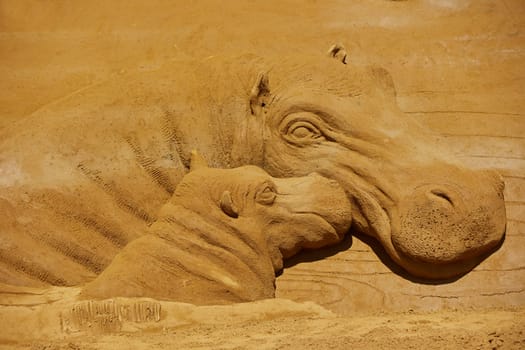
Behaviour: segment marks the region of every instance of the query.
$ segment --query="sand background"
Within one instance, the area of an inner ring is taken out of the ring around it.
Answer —
[[[394,1],[378,0],[348,1],[142,1],[44,1],[0,0],[0,137],[7,127],[45,106],[98,83],[127,72],[156,69],[169,60],[184,57],[200,60],[212,56],[252,52],[261,55],[294,54],[298,56],[326,51],[332,43],[341,42],[348,48],[350,62],[368,62],[385,67],[394,77],[400,109],[415,116],[450,145],[465,162],[474,167],[491,167],[499,170],[506,182],[505,196],[508,222],[506,240],[501,249],[466,276],[447,284],[430,285],[411,280],[394,266],[374,243],[359,237],[348,238],[341,246],[302,255],[292,260],[278,281],[277,296],[299,302],[312,301],[338,314],[333,318],[318,314],[311,316],[262,316],[256,323],[252,320],[208,326],[199,321],[192,326],[148,330],[156,336],[145,339],[142,331],[124,335],[87,335],[82,338],[59,337],[54,342],[34,343],[30,334],[20,339],[36,348],[91,348],[94,337],[101,339],[100,348],[124,344],[170,346],[205,348],[220,344],[230,348],[267,344],[269,348],[312,348],[322,342],[328,348],[346,348],[351,345],[384,348],[399,340],[396,346],[442,348],[500,346],[521,348],[525,298],[525,97],[525,2],[518,0],[483,1],[423,0]],[[358,324],[368,325],[372,334],[356,332]],[[421,325],[414,317],[419,315],[425,320]]]

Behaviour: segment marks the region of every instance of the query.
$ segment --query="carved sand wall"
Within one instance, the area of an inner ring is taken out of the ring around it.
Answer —
[[[310,300],[344,314],[351,314],[357,311],[455,308],[523,305],[525,301],[525,275],[523,262],[525,198],[525,122],[523,118],[524,57],[523,8],[519,1],[493,2],[418,1],[394,2],[362,2],[350,5],[346,2],[305,2],[303,10],[294,3],[279,4],[279,22],[275,20],[276,9],[272,5],[261,2],[248,11],[241,5],[230,2],[225,5],[207,1],[190,8],[162,2],[137,3],[107,6],[103,3],[71,9],[66,6],[44,6],[31,2],[20,2],[1,7],[0,15],[3,81],[0,86],[7,93],[0,96],[1,127],[67,95],[94,85],[109,77],[135,70],[151,70],[176,57],[203,59],[214,55],[244,52],[281,53],[304,55],[323,49],[335,41],[345,42],[349,60],[358,63],[368,62],[385,67],[392,75],[397,87],[397,100],[402,110],[416,116],[423,125],[436,132],[444,144],[452,145],[457,155],[469,165],[482,168],[491,167],[500,171],[506,183],[505,194],[508,222],[506,240],[501,249],[466,276],[446,284],[426,285],[412,281],[393,265],[374,242],[353,237],[340,246],[313,253],[306,253],[288,262],[289,266],[277,280],[277,296],[299,301]],[[229,13],[230,22],[226,22],[214,13]],[[303,12],[316,15],[301,16]]]
[[[521,91],[525,77],[524,54],[523,18],[513,11],[524,7],[516,2],[496,3],[485,2],[467,5],[457,13],[452,1],[451,6],[449,14],[420,20],[405,12],[403,18],[404,23],[397,22],[390,16],[378,21],[375,29],[363,25],[362,30],[373,30],[375,43],[360,41],[360,48],[367,47],[373,57],[392,73],[398,89],[398,102],[403,111],[417,116],[421,123],[440,134],[443,142],[451,145],[464,162],[474,167],[494,167],[503,175],[506,184],[505,195],[507,218],[506,240],[501,249],[460,280],[441,285],[424,285],[404,279],[380,262],[363,242],[357,238],[347,243],[351,248],[342,252],[326,251],[330,256],[322,260],[300,263],[286,270],[278,281],[278,296],[302,300],[315,300],[328,308],[348,314],[365,309],[392,310],[420,309],[431,310],[443,308],[508,306],[523,305],[525,301],[525,270],[523,246],[525,242],[525,124],[524,105]],[[390,41],[394,36],[397,44],[389,46]],[[319,256],[318,252],[305,259]]]

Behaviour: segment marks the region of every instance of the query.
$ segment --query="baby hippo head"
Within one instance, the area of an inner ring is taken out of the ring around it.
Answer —
[[[230,231],[234,231],[244,241],[257,245],[262,254],[269,256],[276,271],[282,269],[283,260],[297,253],[302,249],[314,249],[340,242],[351,226],[351,206],[344,191],[337,182],[313,173],[303,177],[287,178],[275,178],[256,166],[247,166],[231,169],[221,169],[209,168],[203,159],[197,154],[193,152],[190,172],[186,175],[176,189],[172,200],[197,213],[205,220],[220,221],[221,225],[227,225]],[[162,219],[162,210],[158,219]]]

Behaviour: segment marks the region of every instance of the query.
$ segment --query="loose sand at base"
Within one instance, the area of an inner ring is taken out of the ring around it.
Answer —
[[[119,298],[100,301],[78,300],[78,288],[53,288],[45,290],[27,289],[11,289],[4,287],[1,297],[0,317],[3,325],[0,335],[0,349],[153,349],[353,349],[523,349],[525,345],[525,309],[487,310],[448,310],[432,313],[421,313],[410,311],[403,313],[359,313],[351,317],[341,317],[313,303],[298,303],[283,299],[275,299],[225,306],[199,306],[141,298]]]
[[[69,349],[224,349],[475,349],[523,349],[525,345],[525,310],[501,311],[492,310],[480,312],[467,312],[451,311],[426,314],[389,314],[369,316],[358,316],[350,318],[324,317],[316,315],[300,316],[281,314],[281,316],[269,315],[260,315],[244,322],[206,323],[198,323],[176,327],[162,327],[162,322],[152,325],[150,329],[128,333],[80,335],[64,335],[63,339],[44,341],[27,339],[20,343],[7,343],[0,345],[0,349],[36,349],[40,350]]]

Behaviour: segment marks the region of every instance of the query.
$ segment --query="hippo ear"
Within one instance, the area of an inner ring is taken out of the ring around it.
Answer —
[[[331,46],[327,53],[330,57],[334,58],[340,61],[341,63],[346,64],[347,52],[343,45],[338,43]]]
[[[250,93],[250,101],[249,99],[250,106],[250,110],[252,115],[259,115],[263,108],[268,104],[270,95],[269,82],[268,77],[266,73],[259,73],[255,84],[252,89]]]
[[[233,218],[237,218],[238,216],[238,210],[234,204],[231,197],[231,193],[228,191],[224,191],[221,197],[220,204],[220,206],[223,212],[229,216]]]
[[[196,150],[192,150],[191,153],[190,168],[190,172],[201,168],[207,168],[209,167],[206,161]]]

